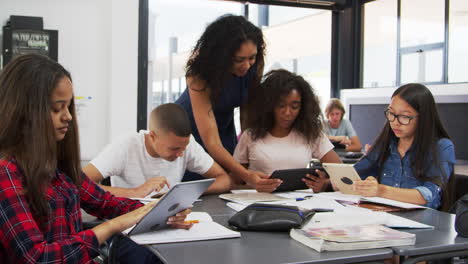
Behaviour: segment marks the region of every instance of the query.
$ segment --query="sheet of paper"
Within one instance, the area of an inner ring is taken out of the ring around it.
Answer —
[[[296,206],[307,209],[328,209],[336,211],[346,210],[346,208],[342,205],[335,201],[336,200],[323,198],[313,196],[304,200],[300,201],[287,201],[286,204],[289,205]]]
[[[247,192],[245,193],[235,193],[237,194],[231,193],[221,194],[220,193],[219,198],[230,201],[240,203],[258,202],[271,201],[276,201],[287,200],[287,198],[284,198],[271,193],[257,192]]]
[[[231,230],[215,222],[213,222],[209,214],[202,212],[193,212],[187,216],[187,220],[197,220],[200,222],[193,225],[191,229],[187,230],[181,229],[166,229],[130,236],[130,238],[139,244],[149,244],[168,243],[192,241],[240,237],[240,233]]]
[[[378,197],[362,197],[361,200],[364,201],[372,202],[376,203],[389,205],[402,208],[409,209],[419,209],[428,208],[426,207],[414,204],[402,202],[384,198]]]
[[[307,195],[310,194],[314,194],[313,190],[311,189],[304,189],[300,190],[296,190],[293,192],[304,193]]]
[[[248,206],[249,205],[239,203],[231,202],[227,202],[226,205],[237,212],[241,211],[242,210]]]
[[[386,214],[386,218],[385,225],[388,227],[394,228],[398,228],[421,229],[432,229],[435,227],[428,225],[415,221],[402,217],[394,215],[388,213],[384,213]]]
[[[237,190],[231,190],[231,193],[235,194],[246,193],[256,193],[258,192],[254,189],[241,189]]]
[[[337,226],[361,225],[374,224],[385,224],[385,217],[381,214],[375,214],[371,212],[347,213],[332,212],[328,213],[316,213],[308,223],[306,224],[304,228],[317,228]]]
[[[245,202],[240,203],[236,202],[227,202],[226,205],[237,212],[242,210],[248,206],[248,205],[253,204],[254,202]],[[287,205],[288,203],[288,201],[273,201],[269,202],[256,202],[255,203],[265,204],[276,204]]]
[[[353,203],[359,203],[361,197],[360,195],[356,195],[344,194],[340,192],[323,192],[315,194],[314,195],[314,196],[323,198],[327,198],[341,201],[345,201]]]
[[[323,192],[321,193],[314,194],[315,197],[329,198],[331,199],[353,203],[359,203],[360,201],[364,201],[388,205],[402,208],[407,209],[413,209],[426,208],[426,207],[418,205],[407,203],[379,197],[363,197],[359,195],[355,195],[343,194],[339,192]]]
[[[208,213],[204,212],[191,212],[191,213],[187,215],[186,220],[190,220],[207,221],[213,221],[211,216]]]
[[[397,228],[433,228],[432,226],[426,225],[418,222],[394,215],[384,212],[375,212],[370,210],[368,211],[347,211],[324,213],[319,213],[315,214],[309,222],[304,226],[309,227],[316,227],[318,228],[336,226],[358,225],[377,224],[382,224],[388,227]]]
[[[285,198],[290,199],[303,198],[307,196],[312,194],[313,193],[308,194],[303,192],[298,192],[294,191],[292,192],[281,192],[273,193],[276,195]]]

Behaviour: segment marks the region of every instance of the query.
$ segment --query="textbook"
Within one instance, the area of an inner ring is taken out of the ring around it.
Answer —
[[[365,197],[357,195],[344,194],[340,192],[324,192],[322,193],[314,194],[314,196],[332,199],[350,204],[356,204],[357,206],[369,209],[376,211],[398,211],[416,209],[423,209],[428,208],[423,206],[409,203],[402,202],[380,197]]]
[[[188,221],[193,220],[199,222],[194,224],[190,230],[180,229],[175,229],[169,228],[130,236],[128,237],[138,244],[156,244],[169,243],[193,241],[208,240],[230,238],[236,238],[241,236],[240,232],[233,231],[213,221],[210,215],[204,212],[191,212],[186,219]]]
[[[325,227],[321,227],[315,228],[307,227],[300,229],[291,229],[290,236],[295,240],[319,252],[326,251],[332,251],[351,250],[377,248],[399,246],[414,245],[416,240],[416,235],[409,233],[396,230],[377,224],[372,224],[368,225],[333,226]]]

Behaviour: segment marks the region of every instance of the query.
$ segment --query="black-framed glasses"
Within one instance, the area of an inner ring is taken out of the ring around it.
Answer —
[[[418,116],[399,115],[393,113],[388,110],[390,109],[388,109],[384,111],[384,113],[386,117],[389,122],[393,122],[396,118],[400,124],[403,125],[408,125],[410,122],[412,120]]]

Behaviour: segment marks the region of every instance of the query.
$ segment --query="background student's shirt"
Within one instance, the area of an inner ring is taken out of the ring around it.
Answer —
[[[214,162],[213,160],[195,140],[191,135],[190,140],[182,157],[180,157],[173,161],[168,161],[161,158],[155,158],[149,155],[144,144],[145,139],[144,135],[149,132],[143,130],[138,133],[134,133],[118,141],[107,146],[91,163],[97,168],[104,178],[111,176],[111,185],[117,187],[131,188],[139,186],[152,177],[165,176],[171,186],[180,182],[186,169],[193,172],[203,175],[210,169]]]
[[[430,181],[424,181],[415,177],[413,171],[412,160],[415,154],[412,146],[402,159],[399,153],[397,146],[398,140],[392,140],[389,146],[389,155],[383,165],[383,167],[380,171],[377,162],[379,151],[372,151],[358,162],[354,166],[362,179],[372,176],[376,177],[381,171],[380,179],[380,183],[386,185],[401,188],[417,189],[427,202],[425,206],[438,209],[441,205],[441,194],[442,190],[440,186]],[[424,176],[434,179],[439,178],[446,184],[454,170],[454,165],[456,161],[454,146],[451,140],[443,138],[437,142],[438,158],[438,164],[434,161],[433,157],[430,157],[425,167]]]
[[[345,119],[342,119],[338,128],[335,129],[330,127],[329,123],[330,122],[326,121],[325,129],[326,127],[326,133],[331,136],[348,136],[349,138],[353,137],[357,135],[350,121]]]
[[[316,158],[320,159],[334,147],[323,132],[316,140],[310,143],[300,134],[293,130],[285,137],[280,138],[272,136],[269,132],[264,138],[253,141],[249,129],[243,133],[237,146],[234,152],[234,157],[240,164],[249,164],[249,169],[263,172],[269,175],[275,170],[284,169],[301,168],[305,168],[312,158]]]

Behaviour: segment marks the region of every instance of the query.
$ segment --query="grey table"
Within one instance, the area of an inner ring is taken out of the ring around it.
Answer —
[[[380,261],[391,258],[393,254],[392,250],[388,248],[379,249],[359,250],[335,252],[325,252],[319,253],[308,247],[290,238],[288,233],[248,232],[241,232],[241,238],[213,240],[179,243],[153,245],[149,248],[162,259],[166,263],[221,263],[225,264],[236,263],[254,263],[258,264],[267,263],[362,263]],[[192,211],[204,211],[209,213],[215,221],[227,227],[227,220],[236,212],[226,206],[224,201],[215,196],[202,197],[202,202],[196,202]]]
[[[394,247],[393,250],[396,255],[400,256],[400,263],[414,263],[425,260],[429,260],[453,257],[458,256],[468,256],[468,238],[465,238],[458,236],[454,228],[455,215],[431,209],[424,209],[426,210],[421,210],[397,213],[396,214],[419,222],[434,226],[434,230],[403,230],[416,234],[416,244],[412,246]]]

